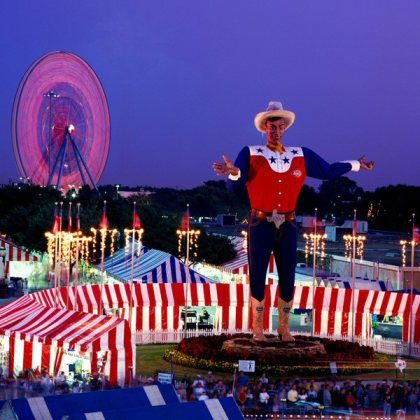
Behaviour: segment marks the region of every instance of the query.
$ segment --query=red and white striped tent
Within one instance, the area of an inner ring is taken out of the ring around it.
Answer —
[[[98,351],[106,352],[105,374],[109,375],[111,381],[122,383],[128,380],[130,372],[135,362],[131,332],[127,322],[130,302],[130,284],[110,284],[103,287],[103,305],[105,309],[114,311],[119,317],[96,315],[101,297],[99,285],[65,287],[45,290],[23,297],[12,303],[0,308],[0,332],[3,349],[10,352],[10,366],[14,372],[28,368],[47,367],[51,372],[60,369],[60,357],[66,349],[89,353],[93,371],[96,371]],[[232,284],[197,284],[136,284],[133,288],[133,328],[142,331],[176,330],[180,328],[180,310],[188,296],[187,304],[193,306],[216,306],[220,314],[219,329],[247,330],[252,327],[252,319],[249,308],[249,286]],[[292,308],[307,309],[315,308],[314,320],[316,333],[331,335],[350,335],[352,331],[352,306],[355,310],[355,335],[368,338],[371,334],[371,314],[399,316],[403,318],[403,339],[408,342],[410,313],[413,307],[414,319],[414,343],[420,342],[420,295],[410,295],[409,293],[317,287],[313,299],[311,286],[296,286]],[[278,286],[266,286],[266,308],[264,314],[264,329],[271,329],[271,310],[276,306],[278,295]],[[65,309],[68,298],[69,310]],[[56,300],[59,308],[53,307]]]
[[[249,286],[241,284],[134,284],[133,289],[133,319],[132,330],[142,331],[157,330],[180,330],[180,309],[186,303],[191,306],[217,306],[219,315],[218,329],[246,330],[253,326],[249,308]],[[308,309],[315,307],[315,332],[330,335],[349,335],[352,331],[353,290],[327,287],[316,287],[313,300],[311,286],[295,286],[293,308]],[[354,290],[355,332],[358,336],[366,337],[371,335],[371,314],[401,316],[404,322],[403,339],[408,340],[411,300],[409,293],[369,290]],[[70,308],[92,313],[97,312],[100,300],[100,288],[97,284],[89,286],[75,286],[68,288],[59,288],[57,298],[60,306],[65,307],[68,295]],[[112,310],[121,317],[128,319],[130,300],[130,284],[107,284],[103,290],[103,304],[105,309]],[[274,285],[266,285],[266,308],[264,316],[264,328],[271,329],[271,311],[277,305],[278,287]],[[45,306],[53,306],[56,297],[54,288],[32,294],[33,298]],[[415,341],[420,343],[420,295],[413,295],[413,308],[415,316]]]
[[[46,306],[34,299],[34,295],[27,295],[1,308],[0,309],[0,334],[4,350],[9,351],[9,371],[14,373],[31,368],[45,368],[50,372],[56,373],[60,368],[63,352],[69,350],[73,350],[80,354],[89,353],[92,372],[98,372],[98,352],[104,352],[106,361],[104,372],[114,384],[118,382],[123,385],[129,379],[130,367],[134,366],[133,347],[131,332],[126,320],[116,317],[97,315]]]
[[[8,240],[4,239],[5,238],[0,238],[0,248],[5,248],[5,271],[4,276],[9,278],[10,266],[10,261],[22,261],[31,262],[40,261],[40,258],[36,254],[23,249],[23,248],[19,247]]]

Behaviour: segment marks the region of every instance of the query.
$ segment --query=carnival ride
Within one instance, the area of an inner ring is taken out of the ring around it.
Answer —
[[[38,59],[27,71],[22,79],[15,97],[12,119],[12,136],[15,158],[22,177],[32,183],[42,185],[54,185],[65,190],[87,184],[95,188],[105,167],[110,145],[110,119],[108,106],[105,94],[99,79],[90,66],[81,58],[71,52],[51,52]]]

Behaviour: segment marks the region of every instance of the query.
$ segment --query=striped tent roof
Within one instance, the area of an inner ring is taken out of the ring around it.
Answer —
[[[248,260],[247,251],[244,247],[244,237],[236,237],[230,238],[233,246],[236,253],[236,257],[232,260],[222,265],[221,268],[225,270],[230,271],[233,273],[238,274],[240,269],[248,266]],[[247,274],[245,271],[243,274]]]
[[[10,404],[13,409],[13,413],[20,419],[44,419],[81,418],[85,419],[90,418],[82,413],[90,413],[99,412],[103,410],[118,410],[121,414],[121,410],[137,410],[135,415],[132,418],[138,417],[140,412],[148,407],[153,407],[163,405],[175,405],[180,404],[176,393],[172,385],[166,384],[161,384],[141,387],[109,390],[105,390],[100,392],[88,392],[59,395],[52,395],[43,397],[10,399]]]
[[[38,302],[31,296],[26,295],[10,304],[0,308],[0,335],[10,336],[27,341],[34,341],[49,345],[54,344],[60,347],[73,349],[77,351],[92,351],[109,350],[110,346],[116,349],[124,349],[130,341],[130,334],[127,321],[119,318],[72,311],[53,307],[47,307]],[[108,335],[111,331],[115,332],[116,341],[110,344]]]
[[[4,276],[8,278],[9,271],[10,261],[28,261],[26,262],[35,261],[40,261],[41,257],[35,253],[28,251],[23,248],[16,245],[10,241],[4,238],[0,238],[0,248],[5,248],[5,271]]]
[[[194,306],[217,306],[222,308],[222,328],[242,329],[248,323],[250,290],[249,285],[237,284],[155,284],[134,284],[132,300],[134,307],[139,309],[134,328],[138,330],[157,329],[164,329],[171,325],[176,329],[178,324],[173,321],[179,317],[179,308],[185,305]],[[399,316],[404,319],[404,338],[408,333],[408,319],[412,308],[415,318],[415,342],[420,342],[420,294],[412,296],[408,293],[372,290],[358,290],[330,287],[316,287],[314,295],[310,286],[295,286],[293,305],[293,309],[317,309],[319,313],[330,313],[328,321],[324,321],[320,318],[315,320],[320,329],[324,324],[331,335],[336,325],[337,329],[342,319],[337,317],[338,313],[350,314],[352,307],[352,296],[354,293],[354,308],[359,318],[365,313]],[[100,285],[87,285],[83,286],[60,287],[58,291],[58,304],[63,307],[69,295],[69,308],[73,309],[77,299],[77,309],[89,312],[97,310],[100,299]],[[105,309],[128,308],[130,303],[130,284],[104,284],[103,297],[103,305]],[[278,286],[266,285],[265,290],[266,311],[264,315],[265,323],[269,325],[270,314],[269,309],[277,306],[279,294]],[[47,289],[32,294],[30,298],[45,306],[52,306],[55,298],[55,289]],[[359,333],[361,330],[361,321],[356,319]]]
[[[355,288],[359,290],[368,290],[389,291],[393,290],[391,282],[373,279],[365,278],[355,278]],[[317,280],[318,285],[336,287],[348,289],[352,288],[352,278],[332,277],[331,278],[321,279]]]
[[[211,283],[214,281],[207,278],[193,270],[187,268],[185,264],[175,257],[168,253],[153,249],[142,247],[142,252],[139,258],[135,252],[133,266],[134,280],[143,283]],[[104,267],[107,274],[123,282],[129,282],[131,273],[131,253],[127,253],[124,249],[121,249],[105,261]]]
[[[249,285],[237,284],[193,284],[188,286],[188,304],[192,306],[249,306],[249,300],[250,294]],[[356,311],[375,313],[385,315],[401,315],[411,307],[407,303],[411,297],[409,293],[367,290],[354,290]],[[149,307],[184,306],[186,299],[186,286],[181,284],[136,284],[133,288],[133,306]],[[59,287],[58,292],[58,306],[65,307],[68,293],[69,299],[69,308],[73,308],[76,296],[78,303],[79,310],[93,311],[97,309],[100,298],[100,285],[86,285],[82,286]],[[350,305],[353,289],[325,287],[315,287],[315,309],[329,309],[333,300],[335,310],[345,310]],[[130,303],[130,284],[105,284],[103,291],[103,304],[105,309],[128,307]],[[293,308],[310,309],[314,306],[312,287],[308,286],[295,286],[293,302]],[[55,293],[56,289],[47,289],[31,294],[29,300],[34,300],[40,305],[50,307],[54,306]],[[279,295],[279,288],[275,285],[265,285],[265,301],[267,307],[277,307],[277,302]],[[415,295],[414,299],[420,306],[420,295]]]
[[[229,261],[221,266],[220,269],[228,271],[234,274],[249,274],[248,259],[247,250],[244,246],[244,238],[235,236],[236,237],[230,237],[231,242],[236,252],[236,256],[233,260]],[[268,274],[277,274],[277,269],[275,263],[274,256],[275,255],[271,254],[268,266]]]
[[[5,248],[6,252],[6,261],[37,261],[40,259],[38,255],[14,244],[11,241],[4,238],[0,238],[0,248]]]
[[[220,419],[239,420],[244,418],[244,417],[233,397],[224,397],[220,398],[213,398],[203,401],[196,401],[183,404],[163,404],[141,407],[141,417],[159,420],[174,419]],[[93,419],[114,420],[140,418],[138,408],[125,408],[120,410],[112,409],[81,414],[70,417],[75,420]]]

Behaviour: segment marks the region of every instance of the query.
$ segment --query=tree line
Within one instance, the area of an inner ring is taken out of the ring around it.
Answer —
[[[232,193],[226,186],[225,181],[207,181],[199,186],[189,189],[157,188],[145,186],[133,188],[121,186],[120,191],[130,191],[134,194],[127,199],[123,199],[114,185],[101,186],[98,191],[85,186],[78,191],[71,190],[64,196],[53,187],[44,187],[26,184],[6,185],[0,187],[0,233],[5,235],[19,245],[39,251],[46,251],[45,232],[52,228],[55,203],[64,201],[63,223],[66,227],[69,201],[73,202],[73,217],[75,217],[76,203],[81,203],[80,224],[83,231],[88,234],[91,226],[98,226],[103,207],[103,201],[107,200],[107,212],[110,224],[121,232],[132,224],[132,201],[138,202],[138,211],[145,230],[144,244],[149,247],[159,249],[177,256],[178,252],[178,239],[175,233],[188,203],[191,215],[214,217],[218,214],[236,214],[239,221],[247,218],[249,205],[245,189]],[[324,181],[318,189],[308,186],[304,186],[297,205],[297,213],[303,215],[312,215],[316,207],[320,217],[335,221],[339,226],[344,220],[353,218],[353,209],[357,209],[359,218],[368,221],[370,229],[397,231],[410,231],[412,213],[417,213],[420,219],[420,186],[394,185],[379,188],[374,191],[365,191],[349,178],[342,177],[336,180]],[[198,259],[214,264],[220,264],[233,258],[234,252],[227,238],[208,234],[201,226],[202,233],[199,238]],[[121,234],[121,246],[124,240]]]

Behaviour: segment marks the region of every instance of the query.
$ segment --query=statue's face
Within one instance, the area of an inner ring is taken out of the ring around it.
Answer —
[[[282,145],[282,140],[284,133],[286,129],[286,124],[283,118],[273,121],[266,121],[265,128],[266,126],[267,144],[268,146],[277,147]]]

